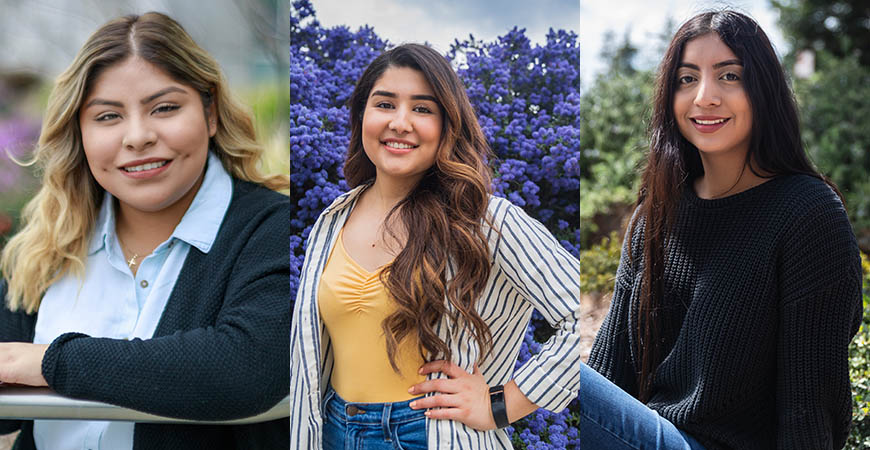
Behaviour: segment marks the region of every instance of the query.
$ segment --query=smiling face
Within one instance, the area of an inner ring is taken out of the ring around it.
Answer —
[[[743,64],[716,34],[707,34],[686,42],[678,69],[676,79],[677,86],[674,95],[674,115],[682,135],[705,155],[732,153],[745,157],[750,141],[752,125],[752,109],[743,84]]]
[[[171,78],[161,69],[137,57],[131,57],[104,70],[96,79],[79,112],[79,123],[85,155],[91,172],[101,186],[119,200],[122,212],[127,208],[149,213],[158,212],[180,204],[186,209],[198,190],[207,158],[209,139],[216,131],[214,110],[211,106],[207,117],[199,92]]]
[[[388,67],[374,84],[367,100],[362,121],[362,144],[366,154],[376,168],[376,179],[393,178],[405,184],[418,182],[428,169],[433,166],[440,142],[442,125],[442,113],[430,85],[420,71],[404,67]]]

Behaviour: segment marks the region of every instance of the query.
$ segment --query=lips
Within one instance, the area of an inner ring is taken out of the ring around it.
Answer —
[[[171,164],[173,160],[158,158],[149,158],[130,162],[125,164],[120,167],[121,173],[128,177],[136,179],[145,179],[153,177],[165,171]]]
[[[398,154],[405,154],[420,146],[417,144],[415,144],[409,141],[398,139],[388,139],[381,141],[387,151],[391,153]]]
[[[730,118],[715,116],[697,116],[689,118],[692,124],[699,132],[706,133],[712,133],[717,131],[730,121]]]

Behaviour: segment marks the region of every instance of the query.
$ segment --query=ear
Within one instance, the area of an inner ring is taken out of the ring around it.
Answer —
[[[217,133],[217,124],[218,118],[217,111],[217,107],[213,101],[205,110],[206,114],[206,119],[208,123],[208,137],[214,137],[215,133]]]
[[[218,120],[218,109],[216,103],[216,96],[214,90],[210,91],[210,95],[211,100],[205,110],[209,135],[210,137],[214,137],[216,133],[217,129]]]

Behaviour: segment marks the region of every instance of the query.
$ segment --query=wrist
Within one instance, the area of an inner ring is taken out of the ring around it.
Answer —
[[[497,428],[504,428],[511,424],[508,417],[504,394],[504,386],[500,385],[497,385],[489,388],[491,411],[494,422]]]

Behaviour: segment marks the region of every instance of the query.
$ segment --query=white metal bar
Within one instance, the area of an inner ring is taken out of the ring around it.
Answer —
[[[62,396],[47,388],[40,388],[9,386],[2,386],[0,390],[0,419],[15,419],[102,420],[153,423],[183,423],[206,424],[246,424],[263,422],[288,417],[290,413],[288,396],[266,412],[247,418],[225,421],[197,421],[163,417],[99,402],[72,399]]]

